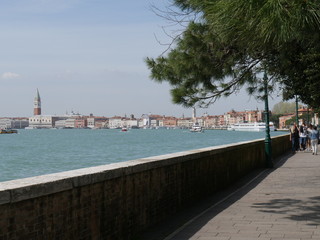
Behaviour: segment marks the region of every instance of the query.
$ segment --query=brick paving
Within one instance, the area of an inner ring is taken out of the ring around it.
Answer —
[[[274,169],[266,169],[244,186],[236,190],[231,194],[200,213],[188,222],[163,239],[168,240],[275,240],[309,240],[320,239],[320,155],[313,155],[310,153],[300,152],[282,160],[276,165]]]

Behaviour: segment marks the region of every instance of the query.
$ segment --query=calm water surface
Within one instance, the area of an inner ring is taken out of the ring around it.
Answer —
[[[75,169],[112,163],[182,151],[243,141],[264,138],[265,132],[240,132],[221,130],[208,130],[203,133],[192,133],[187,130],[143,130],[139,129],[126,132],[122,132],[119,130],[112,130],[66,129],[62,130],[44,129],[33,130],[19,130],[19,134],[0,134],[0,146],[1,150],[0,161],[0,181],[4,181]],[[271,132],[272,136],[277,135],[286,134],[283,132]]]

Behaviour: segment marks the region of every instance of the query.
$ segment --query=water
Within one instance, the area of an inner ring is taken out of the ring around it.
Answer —
[[[19,134],[0,134],[0,146],[1,150],[0,161],[0,182],[15,179],[28,177],[76,169],[124,161],[182,151],[250,140],[264,138],[265,132],[240,132],[221,130],[208,130],[203,133],[192,133],[187,130],[143,130],[139,129],[122,132],[119,130],[112,130],[106,129],[102,130],[74,129],[55,130],[51,129],[36,129],[34,130],[19,130]],[[275,135],[286,134],[282,132],[272,132],[271,135]]]

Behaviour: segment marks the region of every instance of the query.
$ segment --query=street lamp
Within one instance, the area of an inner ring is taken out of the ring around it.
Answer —
[[[265,108],[265,123],[266,127],[265,142],[265,148],[266,166],[269,168],[273,168],[272,153],[271,139],[270,135],[269,116],[268,96],[268,78],[266,73],[264,73],[263,81],[264,83],[264,94]]]
[[[296,108],[296,122],[297,128],[299,126],[299,122],[298,111],[298,97],[296,94],[295,98]]]

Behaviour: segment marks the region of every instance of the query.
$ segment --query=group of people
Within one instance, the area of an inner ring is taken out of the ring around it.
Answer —
[[[302,151],[312,151],[312,155],[317,155],[317,151],[319,138],[319,132],[317,129],[317,127],[312,125],[313,124],[308,125],[307,127],[305,123],[303,123],[298,127],[296,123],[294,123],[294,124],[290,131],[290,139],[292,143],[292,150],[293,152]]]

